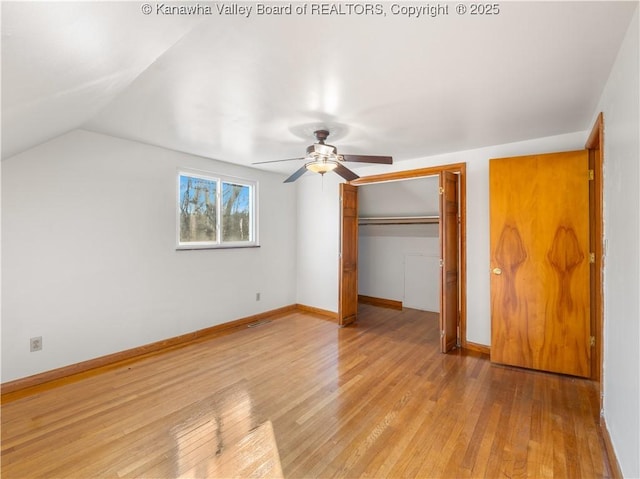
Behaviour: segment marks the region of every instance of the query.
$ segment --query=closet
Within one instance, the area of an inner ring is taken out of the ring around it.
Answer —
[[[439,176],[431,176],[363,185],[359,187],[358,210],[358,295],[369,299],[400,303],[404,307],[435,312],[440,311],[440,273],[439,206]]]

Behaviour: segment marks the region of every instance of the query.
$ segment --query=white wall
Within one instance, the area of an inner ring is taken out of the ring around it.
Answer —
[[[639,12],[636,8],[636,13],[627,33],[605,88],[597,112],[604,113],[604,208],[606,248],[604,280],[604,314],[605,318],[604,341],[604,416],[624,477],[640,478],[640,241],[640,64]]]
[[[283,184],[281,176],[80,130],[76,130],[2,162],[2,378],[3,382],[157,341],[295,303],[296,206],[295,189]],[[179,166],[259,180],[260,248],[187,251],[175,250],[176,172]],[[43,336],[43,351],[29,353],[29,337]],[[261,301],[256,303],[255,292],[261,292]]]
[[[396,161],[394,165],[378,165],[354,170],[362,176],[463,162],[467,164],[467,341],[486,345],[490,345],[489,239],[488,159],[548,152],[584,149],[589,130],[562,135],[434,156],[414,160]],[[339,210],[337,186],[329,188],[326,183],[339,182],[337,175],[325,175],[324,192],[320,188],[320,179],[318,175],[312,176],[305,175],[305,181],[298,183],[299,214],[298,219],[298,233],[301,249],[309,242],[322,243],[323,255],[306,255],[300,252],[298,259],[298,302],[334,311],[338,309],[337,268],[339,228],[338,214]],[[323,278],[326,291],[314,291],[314,285],[318,285],[318,278]],[[309,208],[309,215],[304,208]]]
[[[311,306],[333,312],[337,312],[339,244],[339,185],[342,181],[338,175],[329,173],[323,176],[309,172],[296,181],[298,210],[297,217],[298,226],[297,235],[298,240],[297,261],[297,303]]]
[[[439,176],[430,177],[378,183],[364,185],[359,188],[358,198],[359,204],[359,216],[363,217],[372,216],[404,216],[439,215]]]
[[[439,260],[440,252],[437,225],[420,225],[420,235],[416,234],[401,236],[392,229],[411,230],[413,225],[404,225],[400,226],[361,226],[359,237],[359,263],[358,267],[359,277],[359,294],[380,298],[406,302],[409,298],[409,302],[405,306],[437,312],[439,308],[438,298],[439,286]],[[425,286],[424,294],[429,306],[424,302],[420,308],[416,306],[416,300],[409,290],[410,297],[406,298],[405,279],[407,273],[414,281],[418,281]],[[433,260],[427,263],[425,270],[417,277],[417,271],[410,267],[407,271],[407,262],[420,261],[424,264],[427,258]],[[383,228],[383,234],[369,231]],[[427,228],[429,236],[421,235]],[[434,264],[437,268],[433,269]]]

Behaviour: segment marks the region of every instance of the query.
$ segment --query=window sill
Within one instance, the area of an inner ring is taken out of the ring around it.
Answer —
[[[235,244],[231,245],[182,245],[176,247],[176,251],[182,251],[205,250],[213,250],[236,249],[243,249],[260,248],[260,244],[240,245]]]

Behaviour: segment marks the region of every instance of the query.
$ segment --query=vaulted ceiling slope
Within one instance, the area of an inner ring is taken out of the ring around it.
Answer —
[[[409,16],[406,6],[419,4],[382,2],[379,16],[349,12],[336,4],[330,10],[300,15],[292,14],[259,14],[256,3],[151,3],[151,14],[143,14],[143,2],[2,2],[2,158],[8,157],[72,129],[81,128],[238,164],[301,156],[318,126],[328,127],[333,133],[330,139],[343,153],[393,155],[395,161],[587,129],[637,2],[502,2],[494,15],[457,14],[454,3],[437,3],[448,10]],[[196,5],[203,7],[197,15],[172,14],[165,6]],[[250,14],[221,13],[220,6],[251,6]],[[282,172],[293,169],[289,163],[260,166]]]

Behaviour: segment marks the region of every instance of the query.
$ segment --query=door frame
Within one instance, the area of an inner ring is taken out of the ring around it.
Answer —
[[[458,339],[460,347],[485,353],[489,352],[488,346],[467,342],[466,337],[467,304],[466,297],[466,209],[466,163],[457,163],[444,165],[368,176],[349,181],[349,185],[360,186],[390,181],[406,180],[439,175],[443,170],[459,174],[459,249],[460,253],[459,262],[459,322]],[[338,275],[342,275],[341,270]]]
[[[603,410],[603,385],[602,381],[603,359],[603,331],[604,327],[603,294],[604,253],[603,234],[603,180],[604,146],[604,119],[602,111],[597,117],[593,127],[585,145],[589,155],[589,169],[594,171],[593,180],[590,186],[590,228],[591,250],[595,258],[592,271],[591,288],[591,322],[592,334],[595,339],[595,344],[592,351],[591,360],[591,379],[598,382],[600,391],[600,409]]]

